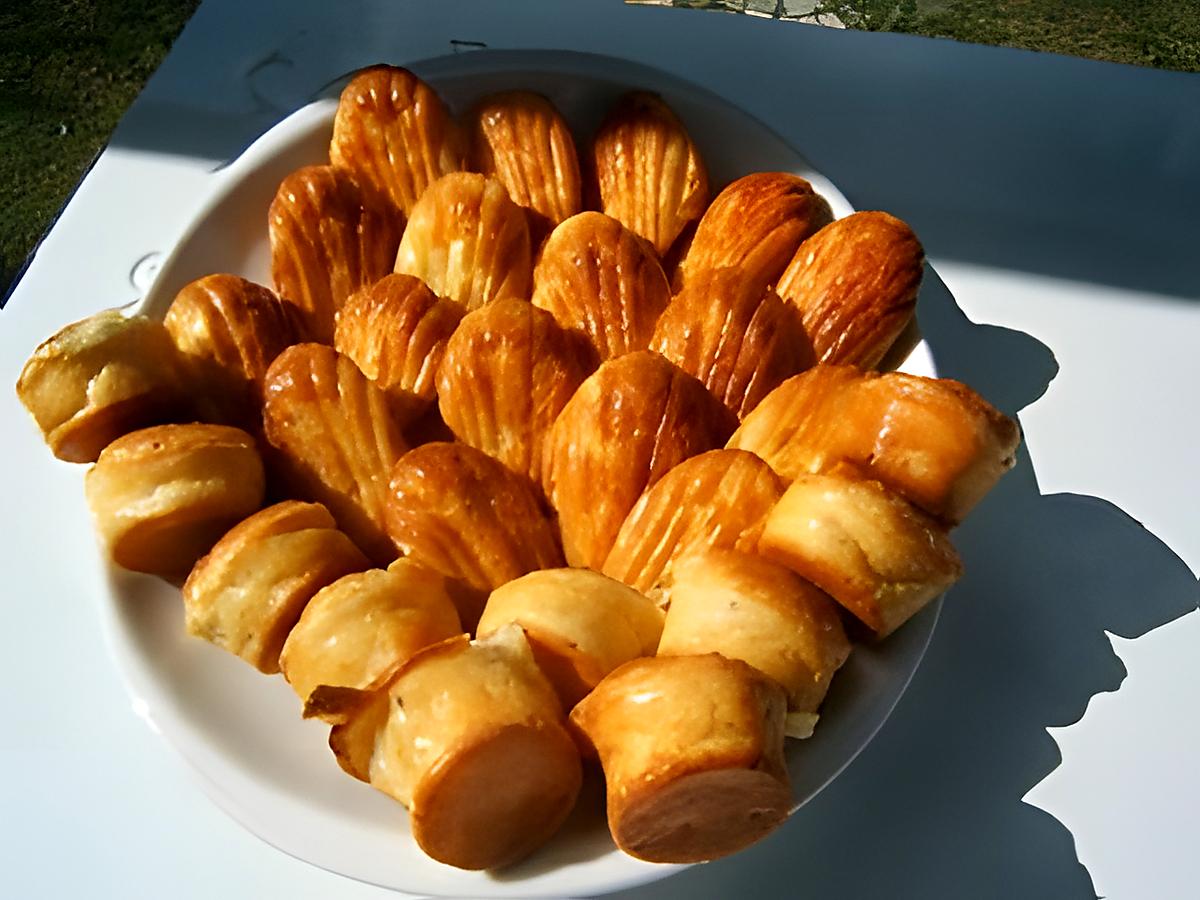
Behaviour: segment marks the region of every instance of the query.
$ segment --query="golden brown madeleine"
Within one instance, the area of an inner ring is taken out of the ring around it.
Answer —
[[[330,166],[308,166],[290,174],[281,183],[269,210],[269,229],[272,275],[277,293],[300,308],[307,337],[327,344],[332,343],[336,313],[351,294],[391,272],[404,225],[403,217],[363,191],[349,173]]]
[[[707,655],[641,658],[619,667],[571,711],[571,720],[598,752],[606,778],[608,824],[619,849],[651,862],[694,863],[729,855],[760,839],[784,821],[792,801],[783,757],[785,700],[783,689],[747,664],[712,653]]]
[[[179,356],[161,322],[142,316],[126,317],[116,310],[106,310],[66,326],[41,344],[25,364],[15,387],[19,399],[31,414],[55,457],[71,462],[94,462],[107,444],[130,431],[186,415],[189,405],[183,389]]]
[[[581,211],[581,183],[577,151],[569,126],[551,102],[541,95],[526,91],[509,91],[485,97],[470,114],[472,164],[475,169],[498,180],[515,203],[532,211],[545,220],[547,230]]]
[[[651,243],[660,258],[665,256],[687,224],[700,219],[709,202],[709,186],[706,166],[683,124],[669,107],[655,94],[634,91],[620,99],[611,111],[593,140],[592,159],[602,211]]]
[[[645,491],[624,521],[603,566],[604,573],[668,603],[668,592],[664,584],[675,560],[710,547],[754,549],[767,515],[783,493],[783,482],[762,459],[744,451],[723,449],[709,451],[681,462]]]
[[[715,198],[702,218],[682,266],[684,285],[701,271],[724,267],[738,267],[754,285],[764,288],[772,286],[783,273],[800,243],[832,220],[832,213],[827,203],[805,179],[788,172],[752,173],[732,182]]]
[[[464,169],[467,142],[435,90],[406,69],[381,64],[360,71],[343,90],[335,118],[329,157],[333,165],[353,173],[358,180],[389,199],[394,206],[408,216],[427,187],[443,175]]]
[[[422,648],[462,633],[458,615],[446,587],[445,577],[407,559],[397,559],[387,570],[377,569],[346,575],[320,589],[304,608],[282,648],[278,665],[304,704],[304,714],[338,722],[343,716],[328,713],[326,698],[346,688],[368,691],[380,688],[402,663]]]
[[[532,572],[501,586],[490,594],[476,633],[481,639],[514,622],[523,627],[536,661],[557,692],[565,710],[571,708],[613,670],[629,660],[655,653],[663,623],[663,612],[646,596],[619,582],[588,569],[557,569]]]
[[[533,304],[550,312],[562,327],[581,331],[594,345],[602,361],[648,347],[659,316],[669,303],[670,293],[665,274],[649,245],[614,219],[597,212],[584,212],[563,222],[549,235],[534,270]]]
[[[787,378],[813,365],[813,349],[797,309],[769,290],[764,291],[737,269],[723,268],[698,273],[672,301],[658,320],[650,347],[702,381],[740,420],[746,416],[767,394]]]
[[[856,213],[827,225],[800,245],[776,287],[779,294],[800,309],[819,362],[853,364],[866,369],[877,365],[913,317],[924,264],[923,247],[907,224],[884,212],[869,211]]]
[[[558,514],[566,559],[570,565],[601,569],[623,523],[643,492],[683,460],[719,446],[732,427],[733,416],[694,378],[651,351],[639,351],[606,362],[581,385],[552,426],[544,448],[542,486]]]
[[[658,655],[692,655],[717,652],[730,659],[742,659],[780,684],[787,691],[789,711],[816,713],[829,688],[832,676],[847,658],[851,649],[833,599],[780,565],[746,552],[719,549],[703,551],[680,560],[674,568],[671,598]]]
[[[766,460],[785,480],[847,466],[877,480],[943,521],[957,524],[1015,462],[1015,452],[1020,439],[1019,427],[968,387],[951,379],[935,379],[895,372],[871,373],[849,366],[820,365],[784,382],[749,415],[729,442],[729,446],[749,450]]]
[[[428,443],[407,452],[392,469],[387,510],[387,529],[395,544],[414,561],[460,581],[484,595],[502,584],[533,570],[561,566],[563,561],[552,523],[543,512],[532,484],[480,450],[462,444]],[[473,630],[482,609],[483,598],[455,597],[463,626]]]
[[[467,315],[449,341],[437,380],[438,400],[443,419],[458,439],[495,457],[515,472],[526,474],[536,483],[540,476],[545,436],[561,410],[594,367],[591,346],[576,333],[561,328],[549,313],[533,307],[527,300],[500,299]]]
[[[295,306],[280,300],[271,290],[233,274],[211,274],[189,283],[177,295],[162,320],[187,368],[195,403],[204,417],[237,425],[253,432],[261,428],[261,387],[268,366],[282,350],[302,340],[300,314]]]
[[[369,766],[370,784],[408,806],[413,835],[419,846],[435,860],[466,869],[500,868],[526,856],[554,835],[573,807],[582,781],[579,754],[567,729],[557,697],[536,664],[520,627],[510,626],[481,641],[470,642],[465,635],[428,647],[404,664],[388,688],[388,719],[377,735]]]
[[[367,377],[388,393],[399,420],[405,425],[425,412],[436,398],[436,375],[449,339],[463,316],[463,309],[456,303],[438,298],[418,279],[410,275],[391,274],[353,294],[337,315],[334,346],[354,361]]]
[[[267,372],[263,415],[267,440],[278,450],[281,473],[295,495],[325,504],[340,526],[376,565],[387,565],[399,555],[385,532],[384,517],[390,469],[407,448],[385,393],[362,374],[353,361],[328,346],[301,343],[282,352]]]
[[[193,569],[182,589],[187,631],[239,656],[265,674],[280,672],[280,649],[311,598],[322,588],[347,574],[364,570],[370,563],[344,533],[337,530],[332,515],[321,505],[286,500],[255,513],[228,531]]]
[[[501,297],[529,297],[532,254],[527,216],[509,197],[505,187],[495,180],[476,173],[459,172],[445,176],[430,185],[413,209],[395,258],[395,271],[419,277],[438,295],[461,303],[470,311]]]
[[[758,549],[763,556],[781,563],[826,592],[882,637],[889,634],[961,577],[962,566],[943,526],[877,482],[835,475],[805,475],[793,482],[768,518]]]
[[[86,476],[85,492],[98,530],[116,564],[128,569],[167,576],[185,575],[231,526],[260,508],[265,490],[263,465],[252,436],[239,429],[219,424],[157,425],[130,433],[108,444]]]

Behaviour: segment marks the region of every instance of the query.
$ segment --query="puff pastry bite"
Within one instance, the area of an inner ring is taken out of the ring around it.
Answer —
[[[812,345],[798,309],[744,276],[739,269],[721,268],[700,272],[676,295],[657,321],[650,347],[701,381],[741,420],[778,384],[815,363]]]
[[[724,267],[740,268],[745,278],[757,288],[766,288],[774,284],[784,272],[801,242],[832,221],[832,213],[827,203],[804,178],[788,173],[768,172],[746,175],[734,181],[721,191],[701,218],[687,253],[681,264],[682,286],[701,271]]]
[[[503,183],[512,201],[534,213],[537,233],[544,234],[559,223],[581,211],[581,179],[575,142],[568,125],[550,101],[538,94],[526,91],[511,91],[486,96],[471,112],[472,168]]]
[[[656,95],[645,92],[633,92],[621,98],[608,115],[592,142],[592,158],[601,210],[650,242],[660,258],[665,256],[686,226],[700,218],[709,202],[708,173],[699,152],[683,124],[669,107]]]
[[[670,570],[675,560],[709,548],[736,548],[754,550],[767,516],[782,494],[785,485],[764,461],[746,451],[722,449],[709,451],[679,463],[643,493],[622,524],[602,569],[605,573],[665,603],[670,602]]]
[[[567,568],[535,571],[502,585],[492,592],[478,624],[477,637],[484,638],[515,622],[523,628],[536,661],[557,692],[564,709],[570,709],[619,665],[642,656],[654,655],[663,625],[663,613],[653,601],[626,585],[591,570]]]
[[[761,555],[781,563],[823,590],[883,638],[892,632],[961,577],[963,566],[943,526],[877,482],[838,475],[805,475],[793,482],[767,519],[759,545]]]
[[[409,558],[464,584],[475,593],[455,595],[462,623],[468,629],[474,629],[489,591],[530,571],[562,566],[562,556],[554,529],[541,507],[532,484],[486,454],[467,445],[436,442],[422,445],[405,454],[392,469],[386,513],[388,534]]]
[[[465,168],[466,140],[436,92],[411,72],[399,67],[380,65],[361,70],[347,85],[340,96],[329,153],[332,164],[353,174],[356,178],[408,216],[428,185],[442,176]]]
[[[853,364],[865,369],[875,367],[913,318],[924,267],[924,249],[907,223],[882,211],[857,212],[827,225],[800,245],[777,285],[778,294],[799,308],[819,362]]]
[[[571,720],[598,753],[606,778],[608,826],[620,850],[651,862],[686,863],[706,861],[733,853],[764,837],[786,819],[792,798],[783,756],[785,701],[783,689],[747,664],[713,653],[704,655],[642,658],[616,669],[571,712]]]
[[[728,445],[753,452],[768,462],[786,480],[846,467],[879,481],[940,519],[953,524],[963,518],[1013,464],[1020,435],[1016,422],[1000,413],[966,385],[949,379],[934,379],[897,372],[868,373],[851,366],[820,365],[782,383],[746,418]]]
[[[644,491],[684,459],[719,446],[732,424],[732,416],[697,380],[651,351],[639,351],[608,361],[583,382],[550,429],[543,456],[543,488],[557,513],[565,556],[570,565],[601,569],[622,524]]]
[[[400,274],[390,274],[352,295],[337,315],[334,342],[335,348],[353,360],[364,374],[389,395],[397,418],[403,424],[411,422],[428,409],[436,398],[436,375],[449,340],[462,318],[464,310],[456,303],[438,298],[416,277]]]
[[[514,471],[539,480],[546,433],[578,387],[594,367],[591,346],[576,333],[561,328],[550,314],[523,300],[507,299],[496,301],[467,315],[449,341],[437,379],[439,407],[444,421],[458,439],[493,456]]]
[[[129,433],[107,445],[85,477],[85,491],[96,525],[115,563],[127,569],[166,576],[183,576],[231,526],[259,508],[265,493],[264,468],[253,438],[243,430],[219,424],[158,425]]]
[[[523,210],[512,201],[502,183],[476,173],[463,172],[446,175],[431,184],[413,208],[395,259],[394,271],[419,277],[438,295],[455,301],[472,310],[501,297],[528,297],[532,265],[532,253],[528,222]]]
[[[670,299],[670,290],[665,274],[650,245],[614,219],[597,212],[584,212],[563,222],[548,236],[533,273],[533,304],[550,312],[562,327],[580,330],[594,345],[602,361],[649,347],[655,323]]]
[[[851,649],[834,601],[820,590],[778,564],[749,553],[712,548],[686,557],[674,567],[671,598],[658,651],[661,656],[718,653],[730,659],[741,659],[780,684],[786,690],[789,712],[816,713],[828,690],[833,675],[846,660]]]
[[[192,570],[182,589],[187,633],[207,640],[238,656],[263,673],[272,674],[280,671],[280,654],[288,635],[312,597],[322,588],[347,574],[368,569],[369,561],[344,533],[336,529],[334,519],[322,505],[286,500],[261,510],[230,529]]]
[[[408,806],[413,836],[421,848],[436,860],[465,869],[488,869],[506,866],[528,855],[555,833],[573,807],[581,784],[581,763],[555,693],[538,668],[520,627],[510,626],[474,643],[464,635],[435,645],[416,654],[400,670],[387,689],[387,721],[377,733],[369,765],[370,784]]]
[[[322,587],[303,608],[278,657],[280,669],[304,704],[304,714],[335,722],[342,720],[341,712],[345,693],[380,689],[403,662],[425,647],[463,633],[444,577],[407,559],[397,559],[387,570],[375,569],[347,574]]]
[[[25,364],[15,387],[19,399],[32,415],[54,456],[69,462],[94,462],[107,444],[132,430],[177,418],[187,408],[176,351],[162,323],[143,316],[126,317],[116,310],[106,310],[66,326],[41,344]]]
[[[401,215],[364,191],[349,173],[331,166],[308,166],[288,175],[280,185],[268,213],[272,276],[277,294],[298,307],[308,339],[332,344],[336,313],[352,293],[390,273],[404,225]]]
[[[302,340],[302,325],[297,307],[280,300],[270,289],[231,274],[211,274],[189,283],[177,294],[162,320],[187,369],[197,408],[206,419],[237,425],[253,432],[261,428],[262,383],[268,366],[283,349]]]
[[[334,516],[339,526],[378,565],[385,565],[399,556],[383,525],[390,469],[407,448],[385,393],[362,374],[352,360],[329,347],[309,343],[287,348],[269,367],[265,383],[263,416],[267,440],[275,449],[277,467],[295,495],[324,504]]]

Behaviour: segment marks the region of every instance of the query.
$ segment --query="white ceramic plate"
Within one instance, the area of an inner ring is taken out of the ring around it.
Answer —
[[[589,785],[574,817],[551,843],[521,865],[498,874],[460,871],[429,860],[411,840],[403,807],[340,772],[327,746],[327,727],[299,717],[298,701],[280,677],[265,678],[234,656],[185,634],[178,590],[159,579],[113,570],[105,623],[136,706],[199,773],[214,800],[245,827],[279,849],[318,866],[357,879],[409,893],[461,897],[555,897],[593,895],[661,878],[676,868],[643,863],[616,852],[605,828],[599,784]],[[712,94],[657,71],[616,59],[559,52],[478,51],[412,65],[458,112],[484,93],[526,87],[548,95],[582,137],[590,135],[613,100],[632,88],[656,90],[684,120],[709,166],[715,186],[750,171],[791,170],[809,179],[841,217],[852,210],[843,196],[769,129]],[[212,194],[165,263],[142,309],[161,316],[177,290],[190,280],[214,272],[231,272],[270,284],[266,212],[281,178],[302,165],[325,162],[336,101],[327,98],[302,109],[266,133],[218,177]],[[788,756],[797,809],[836,776],[872,738],[904,691],[931,637],[940,604],[930,606],[880,647],[858,647],[835,680],[814,738],[789,744]],[[902,367],[919,374],[934,374],[928,349],[921,343]]]

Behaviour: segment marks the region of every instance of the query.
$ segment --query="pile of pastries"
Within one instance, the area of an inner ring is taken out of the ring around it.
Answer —
[[[792,804],[783,743],[810,734],[831,680],[856,643],[885,638],[962,574],[949,533],[1013,463],[1019,428],[962,383],[878,370],[911,325],[925,258],[909,226],[882,211],[839,218],[804,179],[785,172],[749,173],[716,191],[684,123],[655,95],[623,96],[594,135],[579,142],[550,101],[525,91],[490,95],[456,119],[430,87],[401,67],[378,66],[359,73],[340,97],[327,164],[305,167],[285,177],[268,212],[273,288],[217,273],[183,287],[162,321],[108,310],[67,327],[36,349],[16,387],[56,457],[91,464],[85,488],[98,530],[116,564],[181,582],[187,628],[268,674],[281,672],[297,693],[304,716],[324,719],[340,767],[407,806],[413,837],[432,858],[467,869],[499,868],[523,858],[552,836],[575,805],[585,767],[599,765],[606,783],[608,824],[618,847],[644,860],[687,863],[733,853],[779,826]]]

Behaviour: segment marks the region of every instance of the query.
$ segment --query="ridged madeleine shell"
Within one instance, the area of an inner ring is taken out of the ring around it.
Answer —
[[[501,297],[528,297],[532,265],[530,237],[525,213],[509,197],[503,185],[478,173],[448,174],[431,185],[414,206],[395,260],[395,271],[420,277],[437,295],[454,300],[472,310]]]
[[[471,113],[471,131],[472,165],[476,170],[494,178],[504,185],[513,201],[537,214],[545,223],[546,230],[581,211],[581,181],[577,151],[569,126],[551,102],[541,95],[526,91],[512,91],[492,95],[483,99]]]
[[[437,381],[439,406],[444,420],[459,440],[491,455],[516,472],[527,474],[535,483],[540,477],[545,435],[576,389],[594,368],[590,345],[575,333],[561,328],[550,314],[524,300],[508,299],[494,302],[467,315],[449,341]]]
[[[813,351],[797,309],[743,276],[739,269],[722,268],[698,273],[672,301],[657,322],[651,348],[697,378],[741,420],[779,383],[814,364]]]
[[[365,374],[390,396],[399,421],[406,423],[424,412],[436,398],[436,376],[448,342],[463,317],[463,309],[455,302],[440,299],[419,279],[409,275],[391,274],[352,295],[338,314],[334,338],[334,347],[352,359]]]
[[[584,212],[563,222],[551,234],[542,249],[534,274],[533,304],[550,312],[564,328],[576,329],[587,336],[603,361],[648,347],[657,320],[671,298],[667,279],[650,245],[615,220],[598,212]]]
[[[385,565],[399,556],[386,533],[384,514],[391,468],[407,449],[384,392],[372,383],[349,358],[328,347],[311,343],[295,345],[281,353],[268,370],[265,385],[264,422],[267,439],[278,451],[285,477],[297,496],[325,504],[339,526],[376,564]]]
[[[740,267],[748,279],[762,287],[772,286],[784,272],[801,242],[832,221],[832,213],[827,202],[801,177],[783,171],[748,174],[734,181],[718,194],[701,219],[681,268],[683,284],[702,271],[723,267]]]
[[[351,172],[366,186],[388,198],[394,206],[408,216],[428,185],[444,175],[465,168],[466,140],[436,92],[408,70],[381,64],[361,71],[345,87],[339,101],[330,148],[331,164]]]
[[[877,365],[913,317],[924,266],[924,249],[907,223],[882,211],[858,212],[827,225],[802,243],[777,285],[778,293],[799,308],[819,362],[852,364],[867,369]]]
[[[868,373],[853,367],[821,364],[784,382],[747,417],[728,444],[757,454],[788,482],[804,475],[848,470],[875,480],[945,522],[958,523],[1013,464],[1020,435],[1017,423],[1002,414],[964,384],[948,379],[927,378],[898,372]]]
[[[231,274],[212,274],[189,283],[176,295],[162,322],[182,355],[192,383],[194,398],[204,417],[256,430],[261,428],[261,385],[270,363],[287,347],[303,340],[299,311],[294,305],[281,301],[270,289]]]
[[[281,183],[268,213],[272,275],[277,293],[300,308],[308,338],[324,343],[332,343],[336,313],[352,293],[390,273],[403,228],[403,216],[365,194],[350,174],[330,166],[308,166],[290,174]]]
[[[656,95],[644,92],[634,92],[623,97],[612,110],[593,140],[592,159],[602,211],[648,241],[661,258],[666,254],[688,223],[699,219],[709,203],[709,185],[707,171],[699,152],[683,124],[669,107]]]
[[[582,384],[551,428],[543,454],[543,486],[558,514],[565,555],[570,565],[601,569],[624,521],[643,492],[683,460],[720,445],[734,418],[697,380],[651,351],[641,351],[606,362]]]
[[[388,534],[410,559],[461,582],[484,595],[496,587],[533,570],[559,567],[564,563],[553,526],[542,509],[532,484],[480,450],[462,444],[429,443],[411,450],[398,461],[391,471],[387,509]],[[464,627],[474,628],[486,597],[480,596],[474,609],[458,606]]]
[[[645,593],[661,590],[673,564],[684,556],[710,548],[741,549],[753,552],[767,515],[783,493],[784,483],[767,464],[753,454],[738,450],[718,449],[682,461],[645,492],[624,521],[601,571]]]

